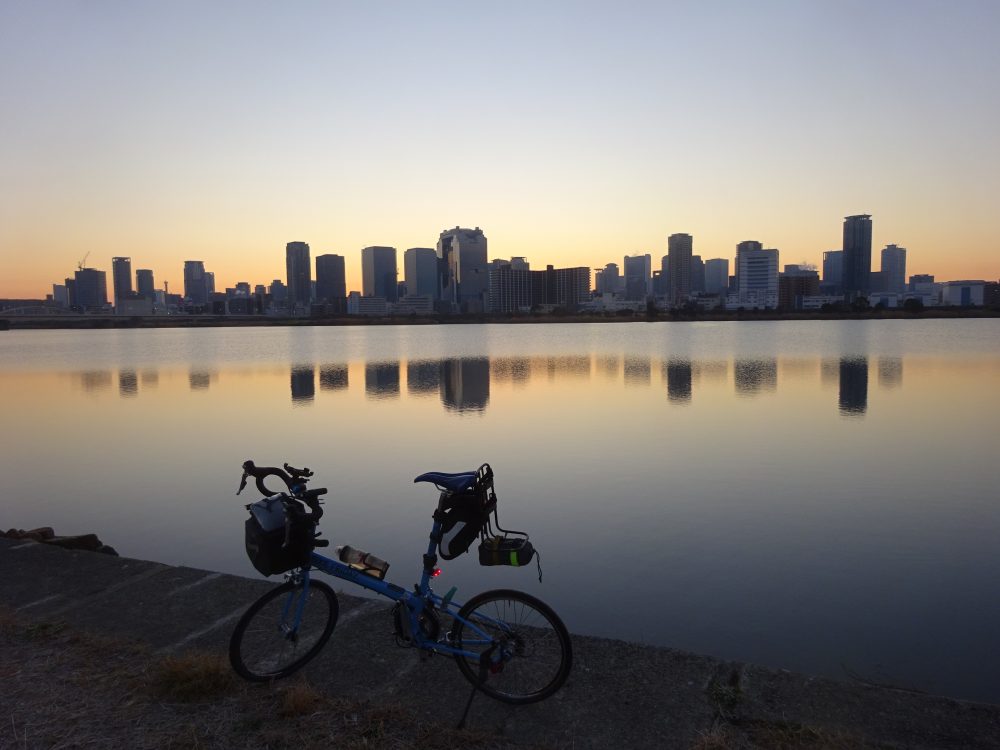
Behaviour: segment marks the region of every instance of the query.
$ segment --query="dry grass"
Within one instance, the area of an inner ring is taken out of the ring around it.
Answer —
[[[156,664],[152,677],[151,686],[156,694],[163,698],[182,701],[192,701],[210,698],[229,692],[233,692],[236,686],[236,680],[228,661],[217,655],[190,652],[177,656],[168,656]]]
[[[724,723],[701,735],[689,750],[862,750],[866,748],[876,750],[885,746],[866,741],[863,737],[849,732],[805,726],[787,722],[775,722],[760,720],[742,720],[734,723]]]
[[[145,749],[233,748],[305,750],[336,747],[340,750],[439,750],[461,748],[502,748],[510,744],[486,733],[429,725],[398,705],[380,705],[328,696],[302,680],[283,685],[249,684],[235,678],[223,656],[191,652],[163,658],[142,644],[79,632],[64,623],[30,620],[0,609],[0,679],[5,687],[0,693],[0,748],[75,748],[79,747]]]

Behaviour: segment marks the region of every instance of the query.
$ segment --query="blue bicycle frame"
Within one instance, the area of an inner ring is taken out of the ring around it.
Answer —
[[[298,598],[298,607],[290,630],[298,629],[307,596],[311,568],[348,581],[393,600],[404,604],[409,621],[409,631],[416,646],[434,652],[455,656],[461,656],[474,661],[480,661],[480,653],[425,638],[421,633],[417,618],[428,604],[462,623],[478,637],[472,641],[464,637],[462,645],[474,645],[487,646],[493,643],[493,639],[473,622],[459,616],[460,603],[449,601],[433,592],[430,586],[433,570],[426,562],[416,592],[410,592],[399,586],[360,571],[340,561],[319,554],[314,551],[310,557],[310,565],[302,568],[303,595]],[[435,539],[439,539],[442,526],[440,521],[435,519],[425,560],[435,559]],[[504,623],[478,613],[477,618],[497,627],[506,628]],[[285,604],[283,621],[287,621],[292,597]]]

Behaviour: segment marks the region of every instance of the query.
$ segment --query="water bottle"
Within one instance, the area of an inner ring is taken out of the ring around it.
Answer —
[[[359,569],[366,573],[382,579],[385,575],[389,565],[387,562],[371,554],[347,545],[336,547],[335,551],[341,561]]]

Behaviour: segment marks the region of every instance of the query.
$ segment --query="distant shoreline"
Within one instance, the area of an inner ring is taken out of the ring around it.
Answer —
[[[136,316],[92,315],[25,316],[0,314],[0,330],[65,329],[186,328],[235,327],[428,325],[594,323],[697,322],[742,321],[850,320],[984,318],[1000,318],[1000,309],[974,308],[930,308],[917,313],[900,310],[875,310],[868,312],[774,312],[764,311],[690,312],[624,315],[591,314],[499,315],[476,314],[437,316],[405,316],[373,317],[351,316],[307,317],[180,315]]]

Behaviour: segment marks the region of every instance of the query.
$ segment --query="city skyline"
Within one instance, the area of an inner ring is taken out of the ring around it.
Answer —
[[[367,246],[429,247],[442,226],[484,226],[495,257],[529,257],[537,264],[601,266],[626,255],[664,255],[669,233],[691,233],[701,258],[731,258],[736,242],[756,237],[788,262],[821,265],[822,253],[841,248],[840,217],[870,212],[876,219],[871,247],[905,246],[921,271],[946,279],[997,278],[994,196],[1000,193],[1000,151],[993,135],[1000,99],[983,85],[1000,74],[1000,54],[990,33],[1000,23],[1000,6],[989,3],[940,4],[916,1],[867,5],[780,4],[697,6],[566,4],[472,8],[442,4],[417,8],[302,4],[293,9],[228,3],[97,7],[11,2],[0,8],[0,93],[8,107],[0,129],[0,253],[5,263],[0,298],[37,298],[85,257],[128,257],[174,289],[182,288],[179,259],[203,258],[221,281],[281,279],[282,260],[273,251],[300,237],[314,253],[346,256],[349,289],[362,288],[354,254]],[[447,33],[449,55],[427,55],[428,42]],[[385,53],[368,55],[366,41],[377,27]],[[476,117],[441,118],[453,101]],[[667,55],[660,30],[674,29]]]

